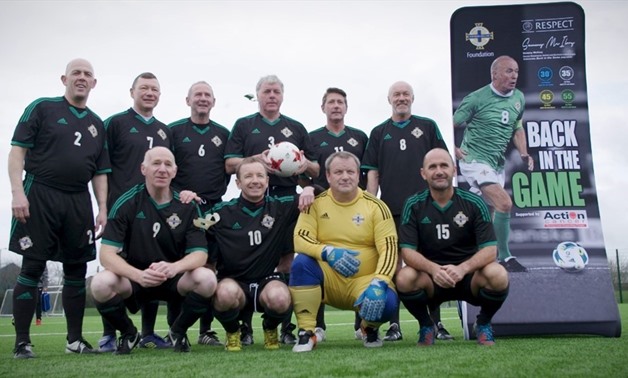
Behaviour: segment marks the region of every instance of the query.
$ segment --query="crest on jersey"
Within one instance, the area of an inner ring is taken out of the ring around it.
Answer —
[[[223,143],[221,139],[217,136],[214,136],[211,140],[212,143],[217,147],[218,147]]]
[[[19,239],[20,248],[23,250],[25,250],[33,246],[33,243],[29,235],[24,237]]]
[[[353,147],[356,147],[358,145],[358,141],[357,141],[353,138],[351,138],[346,142]]]
[[[167,219],[167,224],[172,228],[170,229],[174,229],[177,227],[181,224],[181,220],[176,213],[174,213],[169,217]]]
[[[364,223],[365,219],[362,215],[358,213],[354,216],[352,218],[353,223],[359,226],[363,223]]]
[[[274,225],[275,219],[269,215],[267,213],[263,218],[261,222],[262,226],[263,226],[269,229],[272,229],[273,225]]]
[[[92,124],[87,128],[90,133],[94,138],[98,136],[98,132],[96,127]]]
[[[161,140],[166,140],[167,138],[167,136],[165,132],[161,129],[159,130],[158,130],[157,134],[163,139]]]
[[[412,130],[411,134],[416,138],[418,139],[424,134],[422,130],[417,127],[416,128]]]
[[[519,101],[514,104],[516,110],[519,111],[521,110],[521,104]]]
[[[289,129],[287,127],[283,129],[282,128],[281,133],[287,138],[288,138],[293,135],[293,132]]]
[[[467,223],[468,219],[468,218],[461,210],[453,219],[456,224],[460,227],[462,227]]]

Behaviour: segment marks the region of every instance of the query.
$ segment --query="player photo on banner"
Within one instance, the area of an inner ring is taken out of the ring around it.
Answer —
[[[621,333],[621,325],[607,261],[594,177],[590,130],[588,112],[585,61],[585,21],[583,9],[573,2],[556,3],[504,6],[467,7],[457,10],[452,16],[450,24],[454,137],[458,172],[458,186],[480,194],[493,211],[493,223],[498,244],[498,260],[509,271],[510,291],[508,299],[492,321],[496,335],[567,334],[593,334],[618,337]],[[463,325],[466,338],[474,338],[471,329],[478,310],[475,306],[463,304]]]

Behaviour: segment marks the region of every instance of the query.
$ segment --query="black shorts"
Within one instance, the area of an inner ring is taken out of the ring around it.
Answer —
[[[183,274],[178,274],[174,278],[169,279],[159,286],[155,287],[146,288],[133,281],[130,281],[132,286],[132,295],[125,299],[125,304],[128,310],[132,313],[137,313],[141,308],[143,304],[158,300],[162,300],[171,303],[180,303],[183,301],[184,297],[180,295],[177,289],[177,285]]]
[[[91,198],[89,191],[79,192],[66,192],[44,185],[33,182],[30,187],[26,186],[30,216],[24,225],[13,218],[12,222],[9,249],[14,252],[31,259],[45,261],[49,260],[72,264],[83,263],[94,260],[96,256],[94,221]]]
[[[446,289],[439,286],[434,283],[434,293],[433,297],[429,299],[429,303],[435,305],[439,305],[444,302],[454,300],[462,300],[479,307],[478,297],[474,296],[471,289],[471,281],[474,273],[471,273],[464,276],[462,280],[453,288]]]
[[[260,301],[259,295],[266,285],[270,282],[279,280],[285,283],[283,274],[279,273],[275,273],[255,282],[248,282],[236,281],[242,289],[245,295],[246,301],[245,305],[243,310],[247,310],[253,312],[264,312],[264,308]]]

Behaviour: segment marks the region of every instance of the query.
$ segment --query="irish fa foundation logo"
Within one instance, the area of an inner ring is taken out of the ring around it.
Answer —
[[[483,23],[475,23],[475,26],[467,33],[465,33],[465,40],[469,42],[476,47],[476,50],[483,50],[485,45],[488,44],[489,41],[494,39],[494,33],[490,31],[485,27],[484,28]]]

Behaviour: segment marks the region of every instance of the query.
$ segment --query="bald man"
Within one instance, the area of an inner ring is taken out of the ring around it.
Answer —
[[[9,249],[23,256],[22,266],[13,293],[13,306],[16,334],[14,358],[35,358],[30,339],[30,325],[36,308],[37,286],[48,260],[63,262],[64,275],[62,298],[67,327],[67,339],[66,352],[81,354],[93,352],[92,346],[81,336],[85,304],[85,279],[88,262],[96,258],[95,240],[106,224],[107,173],[111,172],[103,123],[100,118],[86,106],[89,95],[97,83],[92,65],[85,59],[74,59],[68,63],[61,80],[66,89],[62,97],[41,98],[30,104],[19,121],[12,139],[8,168],[11,185],[13,215]],[[99,209],[95,224],[88,185],[91,181]]]
[[[487,205],[480,197],[470,192],[453,187],[452,182],[457,170],[449,153],[444,149],[434,149],[426,154],[420,173],[427,182],[429,189],[408,198],[405,203],[399,231],[399,243],[406,266],[397,273],[395,280],[399,296],[407,309],[420,323],[418,346],[432,346],[437,338],[437,331],[428,312],[428,305],[437,305],[448,300],[463,300],[480,307],[474,329],[478,344],[486,346],[495,344],[491,322],[492,318],[502,305],[508,294],[509,283],[507,270],[496,261],[496,239]]]
[[[505,180],[505,153],[511,138],[526,168],[531,172],[534,167],[534,159],[528,154],[525,131],[522,124],[522,119],[525,107],[525,98],[523,93],[516,88],[519,71],[518,63],[510,56],[500,56],[493,61],[490,69],[491,83],[467,95],[463,100],[454,114],[453,121],[455,127],[465,127],[463,140],[459,148],[455,149],[456,157],[459,161],[460,171],[471,187],[471,191],[482,196],[494,211],[493,220],[498,242],[498,260],[510,272],[527,272],[527,268],[520,263],[511,253],[509,247],[511,198],[504,188]]]
[[[381,198],[390,208],[398,231],[400,224],[399,220],[405,199],[419,191],[425,190],[427,186],[419,173],[423,159],[426,153],[434,148],[447,148],[437,125],[434,121],[428,118],[412,115],[412,107],[414,100],[414,94],[412,86],[406,82],[400,81],[391,85],[388,92],[388,101],[392,109],[392,116],[371,131],[368,144],[362,162],[362,169],[367,170],[367,191],[374,195],[381,191]],[[385,341],[394,341],[402,339],[398,312],[391,320],[391,324],[384,338]],[[442,329],[440,334],[445,338],[450,337],[448,333],[440,323],[440,316],[437,307],[434,312],[437,322]],[[401,259],[399,259],[398,270],[401,266]]]
[[[183,204],[179,199],[179,193],[170,186],[177,171],[174,154],[166,147],[154,147],[146,152],[140,168],[146,182],[130,189],[115,202],[109,214],[109,222],[103,236],[100,253],[101,263],[106,269],[95,276],[90,286],[98,312],[121,333],[114,355],[130,354],[140,341],[140,334],[126,312],[127,308],[135,314],[144,303],[159,300],[176,303],[181,302],[181,312],[171,325],[169,336],[175,352],[190,352],[190,346],[186,333],[188,328],[198,320],[201,314],[209,309],[211,298],[216,288],[216,277],[212,271],[204,267],[207,260],[207,242],[204,231],[194,226],[193,220],[201,215],[197,205],[193,203]]]

